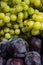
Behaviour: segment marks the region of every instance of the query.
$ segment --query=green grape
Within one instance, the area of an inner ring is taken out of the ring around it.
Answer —
[[[35,19],[36,21],[43,22],[43,18],[42,15],[37,15]]]
[[[4,23],[9,23],[10,21],[10,17],[9,16],[5,16],[4,19]]]
[[[22,23],[23,20],[21,19],[22,20],[18,19],[17,18],[17,23]]]
[[[22,30],[23,33],[27,32],[25,27],[23,27]]]
[[[12,24],[11,23],[7,23],[7,27],[11,28],[12,26]]]
[[[28,23],[27,21],[28,28],[31,29],[33,27],[34,23],[34,21],[29,21]]]
[[[3,8],[8,5],[6,4],[8,3],[6,3],[2,1],[1,3],[1,7]]]
[[[4,7],[3,10],[5,13],[10,11],[10,7],[8,5]]]
[[[35,14],[39,14],[39,10],[35,9],[34,12]]]
[[[16,5],[17,4],[21,4],[21,0],[15,0]]]
[[[2,29],[0,32],[1,35],[4,35],[4,31]]]
[[[6,27],[5,29],[4,27],[4,32],[7,33],[11,30],[10,29]]]
[[[24,0],[24,1],[28,6],[30,3],[30,1],[28,0]]]
[[[24,12],[24,19],[28,18],[28,12],[26,12],[28,11]]]
[[[24,18],[22,17],[24,17],[22,12],[18,13],[18,19],[20,20]]]
[[[31,6],[29,9],[28,7],[28,11],[29,15],[30,15],[34,14],[34,10]]]
[[[10,8],[10,13],[14,14],[18,13],[16,11],[16,8]]]
[[[23,22],[18,25],[20,26],[18,27],[23,28]]]
[[[22,1],[22,6],[26,5],[26,2],[24,1]]]
[[[43,30],[43,21],[41,24],[40,30]]]
[[[14,29],[18,29],[19,27],[19,25],[18,24],[14,24]]]
[[[1,41],[9,41],[3,37],[1,37]]]
[[[27,25],[28,20],[25,20],[24,23],[24,25]]]
[[[6,33],[5,35],[5,39],[10,39],[11,37],[10,33]]]
[[[20,34],[20,29],[15,29],[15,34],[18,35]]]
[[[22,30],[23,34],[24,33],[30,32],[30,28],[29,30],[28,27],[23,27]]]
[[[35,13],[34,15],[33,13],[32,20],[36,21],[36,19],[37,15]]]
[[[4,25],[4,24],[3,20],[0,20],[0,27]]]
[[[38,30],[32,29],[31,33],[33,36],[41,34],[40,33],[40,31]]]
[[[0,13],[0,19],[2,19],[6,16],[5,15],[4,13]]]
[[[6,13],[6,16],[10,16],[11,14],[10,13]]]
[[[29,7],[27,7],[29,6],[25,4],[23,7],[23,10],[26,11],[27,11]]]
[[[39,30],[41,26],[41,23],[39,22],[35,22],[33,26],[33,27],[35,30]]]
[[[37,8],[38,7],[41,5],[41,1],[39,0],[34,0],[34,4]]]
[[[17,20],[17,16],[12,14],[10,18],[12,22],[13,21],[16,21]]]
[[[23,11],[23,7],[21,5],[17,5],[16,7],[16,11],[19,12]]]
[[[12,29],[8,32],[12,35],[14,35],[15,31]]]

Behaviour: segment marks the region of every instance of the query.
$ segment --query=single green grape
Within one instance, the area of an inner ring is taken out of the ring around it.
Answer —
[[[36,21],[43,22],[43,16],[41,15],[37,15],[36,17]]]
[[[29,6],[25,4],[23,7],[23,10],[26,11],[27,11],[29,7],[27,7]]]
[[[6,33],[5,35],[5,39],[10,39],[11,37],[10,33]]]
[[[2,29],[0,32],[1,35],[4,35],[4,31]]]
[[[4,24],[3,20],[0,20],[0,26],[1,28]]]
[[[17,16],[13,14],[10,16],[11,21],[16,21],[17,20]]]
[[[5,29],[4,27],[4,32],[7,33],[11,30],[10,29],[6,27]]]
[[[17,23],[22,23],[23,20],[21,19],[22,20],[18,19],[17,18]]]
[[[41,23],[39,22],[35,22],[33,26],[33,29],[38,30],[40,29],[41,25]]]
[[[27,25],[28,20],[24,20],[23,24],[26,25]]]
[[[9,41],[3,37],[1,37],[1,41]]]
[[[20,29],[15,29],[15,34],[18,35],[20,34]]]
[[[4,7],[3,10],[5,13],[9,12],[10,11],[10,7],[8,5]]]
[[[38,30],[32,29],[31,33],[34,37],[35,36],[40,34],[40,31]]]
[[[38,7],[41,5],[41,1],[39,0],[34,0],[34,4],[37,8]]]
[[[19,27],[19,25],[18,24],[14,24],[14,29],[18,29]]]
[[[35,14],[32,15],[32,20],[36,21],[36,19],[37,15]]]
[[[35,9],[34,12],[34,14],[39,14],[39,10]]]
[[[5,15],[4,13],[0,13],[0,19],[2,19],[6,16]]]
[[[20,26],[18,27],[23,28],[23,22],[18,25]]]
[[[3,9],[6,5],[7,7],[7,3],[5,2],[1,1],[1,6]]]
[[[24,19],[28,18],[28,12],[26,12],[28,11],[24,12]]]
[[[27,25],[29,29],[33,28],[34,22],[35,21],[30,21],[26,23],[28,24]]]
[[[12,24],[10,23],[5,24],[7,25],[7,27],[11,28],[12,26]]]
[[[28,7],[28,13],[29,15],[33,15],[34,14],[34,10],[31,6],[29,9]]]
[[[26,31],[26,27],[23,27],[22,30],[23,33],[27,32]]]
[[[18,13],[16,11],[16,8],[10,8],[10,13],[14,14]]]
[[[15,31],[12,29],[10,29],[9,33],[12,35],[14,35]]]
[[[17,4],[21,4],[21,0],[15,0],[16,5]]]
[[[22,5],[17,5],[16,7],[16,11],[19,12],[23,11],[23,9]]]
[[[10,17],[9,16],[5,16],[4,19],[4,23],[9,23],[10,21]]]
[[[23,33],[26,33],[30,31],[31,30],[27,28],[29,27],[24,27],[21,29]]]
[[[28,6],[30,4],[30,0],[24,0],[24,1]]]
[[[18,14],[18,18],[19,20],[23,19],[24,16],[22,12],[21,12],[19,13]]]
[[[11,14],[10,13],[6,13],[6,16],[10,16]]]

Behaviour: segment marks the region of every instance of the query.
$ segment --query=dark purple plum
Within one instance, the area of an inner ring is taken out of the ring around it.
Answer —
[[[33,37],[31,40],[30,44],[30,48],[31,50],[40,52],[41,50],[41,43],[42,41],[38,38]]]
[[[24,63],[22,59],[19,59],[11,58],[7,61],[6,65],[24,65]]]
[[[17,39],[14,39],[10,41],[10,46],[9,44],[7,48],[9,48],[7,50],[10,55],[11,53],[14,54],[15,57],[24,57],[26,52],[29,51],[29,45],[28,44],[24,39],[20,38],[15,38]]]
[[[39,53],[34,51],[30,51],[32,52],[28,52],[26,55],[25,60],[26,65],[41,65],[41,57]]]

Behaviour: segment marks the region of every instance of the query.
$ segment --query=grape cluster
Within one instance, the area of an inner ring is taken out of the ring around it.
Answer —
[[[27,38],[31,36],[32,34],[34,36],[39,35],[43,36],[43,0],[1,0],[0,3],[0,39],[1,41],[10,40],[13,38],[18,37],[22,37]],[[36,3],[37,3],[37,4],[36,5]]]

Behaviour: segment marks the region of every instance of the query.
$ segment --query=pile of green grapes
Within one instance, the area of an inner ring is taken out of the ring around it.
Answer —
[[[30,36],[34,36],[39,35],[43,36],[43,0],[0,0],[0,40],[2,41],[6,40],[10,40],[14,37],[21,37],[28,38]]]

